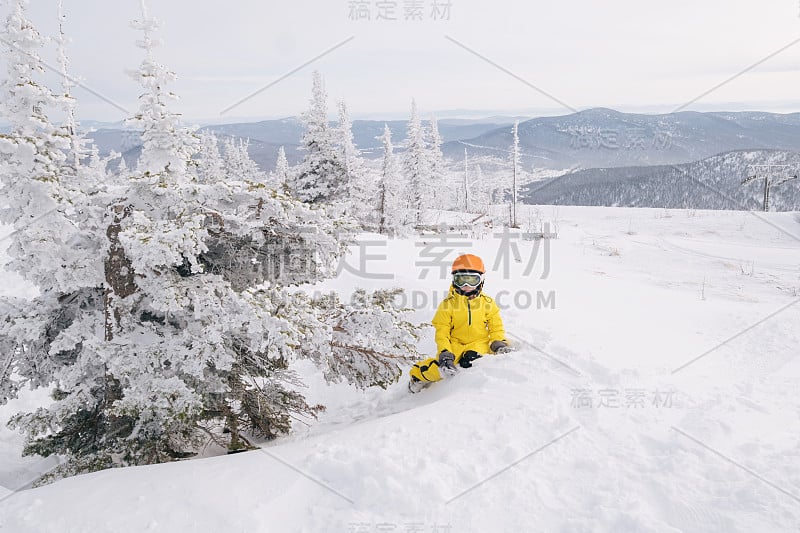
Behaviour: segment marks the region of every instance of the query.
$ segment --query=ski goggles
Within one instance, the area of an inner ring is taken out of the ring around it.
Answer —
[[[465,287],[477,288],[484,280],[484,274],[469,272],[458,272],[453,274],[453,283],[455,286],[460,288]]]

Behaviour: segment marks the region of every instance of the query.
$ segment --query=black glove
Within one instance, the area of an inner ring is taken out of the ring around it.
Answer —
[[[456,370],[454,362],[455,357],[453,353],[447,350],[443,350],[438,357],[438,361],[440,369],[445,368],[452,370]]]
[[[483,356],[474,350],[470,350],[465,352],[462,356],[459,361],[459,365],[463,368],[468,368],[472,367],[472,362]]]
[[[490,347],[491,351],[497,354],[502,354],[511,352],[513,350],[508,343],[504,341],[496,340],[491,343]]]

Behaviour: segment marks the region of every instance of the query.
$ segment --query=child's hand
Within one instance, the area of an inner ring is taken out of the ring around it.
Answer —
[[[472,362],[482,357],[482,355],[477,352],[473,350],[471,350],[464,353],[459,361],[459,365],[463,368],[468,368],[472,367]]]
[[[439,355],[438,360],[440,368],[444,367],[453,370],[457,370],[454,363],[455,357],[453,353],[444,349]]]
[[[513,348],[507,343],[503,341],[493,341],[490,346],[491,351],[497,354],[503,354],[508,353],[513,351]]]

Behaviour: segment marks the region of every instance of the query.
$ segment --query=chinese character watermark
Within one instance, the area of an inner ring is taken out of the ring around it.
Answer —
[[[407,21],[411,22],[436,21],[451,21],[453,1],[449,0],[347,0],[348,20],[359,22],[364,21]]]
[[[571,390],[571,407],[575,409],[642,409],[646,408],[669,409],[675,407],[675,397],[677,392],[673,389],[660,389],[628,388],[622,389],[614,388],[590,389],[581,388]]]
[[[538,275],[541,280],[548,279],[551,269],[551,242],[553,234],[546,223],[542,232],[516,232],[506,227],[494,236],[498,243],[491,269],[505,280],[512,279],[512,264],[516,263],[524,267],[522,277]],[[461,253],[468,252],[474,243],[469,237],[458,233],[439,233],[425,236],[414,243],[417,253],[413,265],[418,272],[417,279],[422,280],[431,279],[449,280],[453,258]],[[322,265],[323,250],[316,249],[313,240],[304,240],[302,233],[298,235],[278,236],[268,241],[259,252],[269,260],[254,261],[254,268],[262,268],[264,263],[270,263],[269,270],[277,275],[286,272],[313,272]],[[388,251],[389,241],[380,239],[351,239],[350,252],[340,257],[335,265],[335,275],[347,273],[363,279],[380,280],[396,280],[396,270],[390,267]]]
[[[420,21],[424,21],[424,12],[425,4],[423,0],[408,0],[404,2],[405,20]]]
[[[383,0],[381,1],[376,1],[375,3],[376,15],[375,20],[398,21],[397,12],[397,6],[398,2],[395,0]]]
[[[368,0],[349,0],[349,13],[348,18],[355,21],[362,20],[371,20],[371,2]]]
[[[669,132],[657,130],[649,133],[645,128],[628,128],[624,130],[609,128],[578,127],[580,128],[570,128],[566,131],[570,136],[570,148],[576,150],[617,150],[621,149],[628,150],[646,150],[651,148],[657,150],[669,150],[673,145],[673,138]]]
[[[371,240],[367,241],[361,240],[356,243],[359,249],[358,257],[359,261],[357,266],[352,266],[348,260],[348,254],[342,257],[336,269],[337,276],[344,271],[355,275],[363,279],[384,280],[390,280],[394,279],[394,275],[389,273],[383,274],[372,272],[367,268],[367,261],[386,261],[388,257],[386,254],[368,254],[367,248],[379,246],[386,247],[388,243],[384,240]]]
[[[533,241],[533,246],[531,252],[526,261],[523,276],[527,277],[531,275],[541,255],[542,270],[540,280],[548,279],[550,272],[551,244],[549,224],[545,224],[544,232],[540,234],[528,233],[512,233],[509,227],[504,227],[503,232],[494,235],[500,242],[493,267],[495,271],[502,268],[502,275],[505,280],[511,279],[511,262],[522,263],[523,259],[517,241]]]
[[[451,15],[452,1],[449,0],[445,1],[441,1],[433,0],[431,7],[430,18],[433,20],[450,20]]]

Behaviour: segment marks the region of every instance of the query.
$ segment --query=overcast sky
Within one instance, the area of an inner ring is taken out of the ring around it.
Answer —
[[[311,72],[318,68],[325,77],[331,101],[344,97],[357,117],[405,117],[412,96],[425,113],[459,109],[520,114],[563,114],[590,107],[611,107],[624,111],[667,112],[676,109],[800,38],[800,2],[796,0],[608,0],[515,1],[505,0],[410,0],[354,2],[350,0],[235,0],[228,2],[203,0],[149,0],[151,13],[163,22],[157,57],[179,76],[173,88],[182,98],[175,108],[193,121],[254,119],[297,115],[308,105]],[[72,71],[89,87],[126,110],[135,110],[139,89],[125,72],[137,67],[142,55],[134,43],[138,36],[128,23],[139,14],[139,0],[64,0]],[[783,112],[800,111],[800,41],[690,105],[688,109],[761,110]],[[127,117],[124,111],[81,89],[77,90],[82,120],[116,121]],[[56,0],[34,0],[28,12],[45,34],[56,29]],[[223,110],[350,38],[346,43],[223,115]],[[413,3],[421,7],[422,20],[404,20]],[[376,19],[393,15],[379,6],[395,4],[394,20]]]

